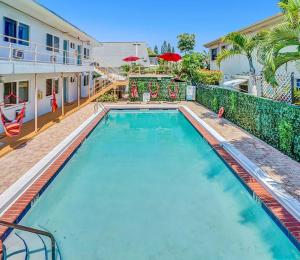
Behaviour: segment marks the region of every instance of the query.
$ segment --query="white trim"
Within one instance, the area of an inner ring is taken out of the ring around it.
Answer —
[[[0,217],[9,207],[9,206],[17,200],[34,182],[34,181],[38,179],[57,158],[71,145],[82,132],[101,112],[101,110],[90,117],[68,136],[52,150],[42,159],[29,170],[17,181],[12,185],[4,192],[0,196]]]
[[[273,180],[261,169],[248,158],[244,155],[224,138],[219,134],[211,127],[201,119],[191,110],[187,106],[182,106],[189,114],[209,132],[213,137],[217,139],[221,146],[249,172],[255,179],[279,201],[281,205],[285,207],[285,209],[299,221],[300,221],[300,202],[285,191],[282,186],[277,183]]]

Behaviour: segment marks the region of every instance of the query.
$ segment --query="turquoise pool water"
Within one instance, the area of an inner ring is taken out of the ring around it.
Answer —
[[[157,260],[240,259],[300,259],[299,252],[278,227],[250,195],[224,163],[211,149],[204,139],[198,134],[180,112],[174,111],[124,111],[112,111],[107,118],[100,123],[22,220],[22,224],[37,227],[45,227],[54,234],[59,244],[63,259],[72,260],[80,259],[129,260]]]

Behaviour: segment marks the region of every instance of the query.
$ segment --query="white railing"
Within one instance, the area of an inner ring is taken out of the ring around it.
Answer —
[[[63,64],[66,65],[75,65],[79,66],[86,65],[93,65],[94,60],[89,57],[84,56],[84,54],[80,53],[76,50],[73,51],[55,48],[54,46],[49,46],[36,43],[18,38],[7,36],[0,33],[0,60],[15,61],[19,61],[41,63]],[[81,52],[83,52],[83,46],[82,48]]]
[[[57,64],[81,66],[90,66],[94,67],[94,71],[103,76],[102,78],[112,82],[121,81],[125,81],[126,77],[122,76],[118,70],[105,65],[98,59],[84,56],[84,54],[80,53],[76,50],[71,51],[62,49],[33,42],[0,34],[0,60],[4,60],[13,62],[17,61],[39,63]]]

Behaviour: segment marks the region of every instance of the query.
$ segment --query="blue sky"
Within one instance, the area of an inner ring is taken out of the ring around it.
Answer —
[[[159,47],[164,39],[176,46],[176,36],[182,32],[195,33],[197,36],[197,50],[203,49],[202,45],[207,42],[230,32],[246,26],[279,12],[277,5],[278,0],[216,0],[212,1],[202,0],[152,0],[148,1],[140,0],[110,0],[106,1],[98,0],[39,0],[39,2],[65,18],[69,21],[100,41],[146,41],[152,48],[156,43]]]

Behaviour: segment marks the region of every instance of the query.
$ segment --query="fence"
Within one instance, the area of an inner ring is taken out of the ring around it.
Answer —
[[[268,83],[265,79],[264,75],[263,74],[257,77],[257,83],[259,84],[261,91],[261,95],[262,97],[270,99],[288,103],[293,104],[295,101],[295,93],[298,89],[295,89],[295,80],[294,73],[287,73],[281,72],[276,75],[276,79],[278,84],[277,86],[273,86]]]
[[[258,97],[232,90],[211,86],[198,86],[196,101],[217,113],[220,107],[225,107],[225,112],[224,117],[276,148],[284,153],[297,160],[300,161],[300,107],[282,102],[279,102],[268,99]]]

